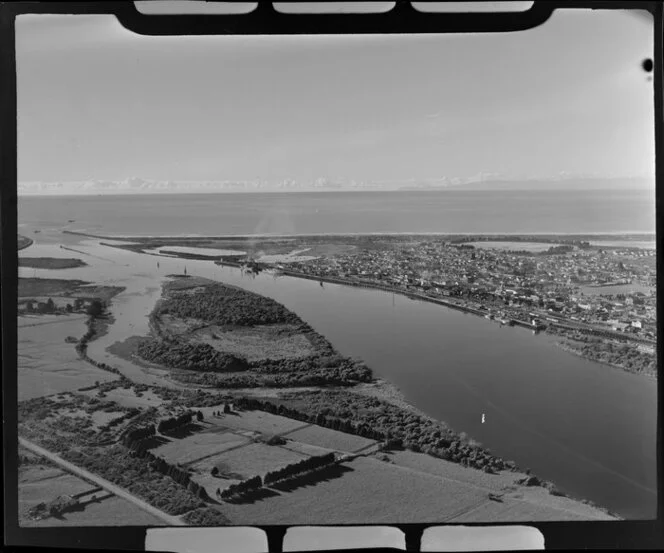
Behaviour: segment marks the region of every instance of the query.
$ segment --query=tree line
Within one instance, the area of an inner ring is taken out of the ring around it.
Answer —
[[[266,486],[285,480],[293,478],[305,473],[316,470],[336,462],[336,458],[333,452],[321,455],[309,457],[290,464],[280,469],[266,473],[264,477],[263,481]]]
[[[260,476],[255,476],[248,478],[230,486],[223,490],[218,488],[216,494],[220,499],[233,499],[256,491],[262,487],[289,480],[297,477],[306,473],[315,471],[335,463],[336,458],[333,452],[321,455],[309,457],[293,463],[291,463],[280,469],[266,473],[262,480]],[[213,466],[212,473],[215,477],[218,473],[218,469]]]
[[[239,482],[236,484],[232,484],[227,488],[223,490],[217,489],[217,496],[222,499],[227,499],[241,496],[259,489],[264,485],[260,477],[261,476],[255,476]]]
[[[251,326],[264,324],[287,323],[301,323],[299,317],[274,300],[260,295],[237,288],[233,288],[219,284],[207,285],[203,291],[185,294],[171,291],[168,299],[159,305],[158,314],[169,314],[179,318],[195,318],[221,325],[232,325]]]
[[[363,365],[351,362],[343,366],[330,368],[320,367],[316,361],[307,361],[301,365],[294,372],[281,372],[282,370],[292,368],[287,359],[279,370],[280,362],[265,365],[261,370],[270,372],[257,372],[249,371],[241,373],[225,374],[202,372],[179,372],[172,375],[173,379],[183,383],[210,386],[224,389],[266,387],[278,388],[287,387],[324,386],[340,386],[351,387],[360,382],[371,382],[373,378],[371,370]],[[273,373],[267,366],[280,372]],[[302,370],[306,366],[310,366],[310,370]]]
[[[150,338],[145,338],[138,343],[137,354],[145,360],[163,365],[172,368],[186,369],[192,371],[217,372],[233,372],[247,370],[249,366],[246,359],[219,351],[209,344],[203,343],[187,343],[173,339],[166,341]]]
[[[87,345],[94,337],[96,333],[96,328],[95,328],[97,316],[90,314],[90,316],[86,322],[87,330],[83,337],[78,342],[75,347],[75,349],[81,359],[100,369],[116,374],[120,374],[119,370],[103,362],[99,362],[91,358],[87,354]]]
[[[163,433],[171,431],[181,426],[191,423],[194,417],[199,421],[203,420],[203,415],[201,411],[192,412],[190,411],[182,414],[176,417],[171,417],[167,419],[162,419],[157,426],[157,430],[159,433]]]
[[[148,438],[155,436],[156,430],[154,424],[149,426],[131,429],[126,432],[122,438],[123,444],[133,450],[139,443]]]
[[[192,480],[188,471],[184,468],[169,463],[164,459],[155,455],[143,447],[140,442],[134,442],[130,448],[133,456],[147,460],[152,469],[170,478],[180,485],[187,488],[187,490],[202,500],[209,499],[204,487]]]

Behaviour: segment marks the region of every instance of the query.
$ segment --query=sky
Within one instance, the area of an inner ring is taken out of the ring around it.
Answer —
[[[653,84],[641,67],[642,60],[653,55],[653,21],[645,12],[559,10],[541,27],[516,33],[455,35],[146,37],[125,30],[112,15],[20,15],[16,24],[19,181],[121,180],[131,176],[159,180],[312,180],[318,178],[373,181],[467,177],[486,171],[519,177],[552,176],[561,172],[619,176],[654,175]]]

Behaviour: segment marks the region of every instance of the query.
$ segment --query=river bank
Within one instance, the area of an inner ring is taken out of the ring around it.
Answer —
[[[582,343],[576,342],[572,340],[557,341],[556,345],[565,352],[572,354],[589,362],[593,362],[633,374],[637,374],[657,382],[658,378],[657,367],[649,368],[646,370],[637,369],[618,363],[604,360],[598,355],[590,356],[587,351],[583,351],[582,347]]]
[[[459,310],[442,310],[425,301],[404,301],[383,292],[336,285],[320,287],[316,281],[292,278],[275,279],[269,274],[252,275],[204,261],[187,261],[166,257],[155,257],[102,246],[92,240],[81,242],[76,248],[114,261],[92,261],[90,266],[69,271],[65,277],[126,285],[128,290],[114,299],[112,309],[118,320],[107,337],[90,342],[91,356],[115,366],[134,380],[182,389],[167,381],[165,371],[139,369],[105,351],[108,346],[131,335],[146,335],[148,314],[159,297],[159,285],[166,275],[188,273],[239,286],[273,298],[295,311],[348,355],[364,359],[379,372],[378,377],[395,383],[410,403],[439,421],[445,420],[508,458],[514,458],[577,497],[589,497],[620,512],[624,501],[612,501],[611,497],[630,497],[628,516],[637,517],[650,506],[633,489],[595,465],[597,486],[584,484],[577,476],[591,467],[571,452],[561,450],[553,440],[581,439],[573,449],[618,471],[604,451],[593,446],[585,434],[595,435],[594,414],[618,433],[622,452],[637,452],[648,443],[649,427],[644,419],[650,408],[634,409],[636,416],[624,411],[626,392],[631,405],[650,405],[648,397],[639,399],[642,387],[611,376],[622,371],[606,371],[593,377],[593,389],[609,393],[606,403],[600,400],[588,415],[584,373],[596,373],[600,365],[566,360],[575,356],[548,350],[546,340],[476,321],[476,317],[460,317]],[[578,419],[574,402],[559,414],[555,398],[560,392],[570,399],[580,394],[583,416]],[[644,435],[624,434],[615,424],[614,419],[632,420]],[[535,436],[525,427],[534,416],[538,429],[543,424],[546,430]],[[293,388],[253,390],[254,395],[292,392]],[[477,340],[487,345],[488,356],[478,355]],[[611,398],[614,379],[623,399]],[[608,486],[615,490],[610,498],[600,491]],[[544,355],[539,365],[530,367],[532,359]],[[486,412],[488,424],[479,425],[481,413]],[[250,394],[245,388],[233,392]],[[640,471],[632,471],[637,479]]]

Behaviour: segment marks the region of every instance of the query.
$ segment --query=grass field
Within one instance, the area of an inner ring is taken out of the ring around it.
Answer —
[[[87,264],[80,259],[76,258],[63,258],[41,257],[19,257],[19,267],[24,267],[44,269],[65,269],[86,266]]]
[[[28,278],[18,278],[18,298],[25,298],[61,296],[85,298],[98,298],[104,300],[109,300],[116,295],[124,290],[124,287],[112,286],[94,285],[84,281],[64,279]]]
[[[116,496],[111,496],[100,501],[86,504],[84,509],[80,511],[67,512],[59,518],[50,518],[39,521],[25,521],[20,524],[25,527],[82,526],[162,526],[167,525],[164,521],[139,508],[132,503]]]
[[[614,520],[611,516],[602,513],[591,507],[580,504],[584,509],[579,508],[579,504],[572,505],[570,500],[559,508],[554,508],[547,504],[540,504],[504,497],[502,502],[492,501],[487,502],[470,511],[456,517],[452,522],[461,523],[494,521],[509,522],[550,521],[593,520]]]
[[[88,503],[82,510],[65,513],[60,517],[34,521],[26,517],[27,510],[40,503],[52,501],[61,495],[73,495],[93,489],[95,486],[65,472],[58,468],[46,467],[42,465],[31,465],[26,468],[21,467],[19,471],[19,524],[23,527],[76,526],[106,526],[110,525],[131,526],[163,525],[164,522],[123,499],[112,496],[98,502]],[[97,492],[100,496],[106,492]]]
[[[181,439],[173,439],[152,450],[153,454],[163,456],[169,463],[192,463],[204,457],[210,456],[241,445],[250,443],[251,439],[229,432],[218,433],[216,432],[198,432]]]
[[[249,362],[264,359],[278,360],[304,357],[316,354],[315,349],[307,338],[292,325],[282,324],[284,325],[257,325],[253,327],[242,327],[229,329],[213,325],[192,332],[189,336],[192,341],[206,343],[218,350],[246,358]]]
[[[41,465],[31,465],[19,468],[19,500],[20,512],[42,502],[48,502],[62,495],[69,495],[81,493],[94,488],[94,486],[58,468],[48,467]]]
[[[164,402],[150,390],[143,392],[141,396],[137,396],[134,389],[126,389],[119,387],[105,392],[106,396],[103,400],[114,402],[121,406],[126,407],[146,408],[153,407],[159,407]],[[97,390],[92,390],[84,393],[90,397],[95,397],[97,394]]]
[[[376,444],[375,440],[365,438],[314,425],[311,425],[287,434],[286,438],[312,445],[342,452],[354,452],[369,446]]]
[[[314,355],[317,351],[306,336],[298,330],[297,325],[285,324],[277,324],[233,327],[213,325],[199,319],[179,319],[166,314],[160,316],[160,325],[166,332],[179,336],[185,337],[193,342],[206,343],[218,350],[245,358],[250,362],[265,359],[276,360],[298,358]]]
[[[246,478],[258,475],[262,477],[269,471],[277,469],[306,457],[306,455],[281,448],[277,446],[270,446],[258,443],[250,443],[240,447],[218,454],[195,463],[192,467],[197,473],[191,476],[196,482],[205,487],[208,494],[213,497],[217,488],[224,489],[230,485]],[[215,465],[219,471],[219,476],[213,477],[210,472]]]
[[[482,471],[468,469],[457,463],[435,458],[426,454],[409,451],[395,451],[386,454],[388,459],[396,465],[405,467],[439,476],[458,480],[469,484],[483,487],[498,491],[507,486],[513,485],[514,481],[526,475],[522,473],[505,471],[497,475],[487,474]]]
[[[88,282],[77,280],[49,279],[38,278],[18,278],[18,297],[46,296],[53,295],[68,295],[80,287],[89,284]]]
[[[262,476],[266,473],[302,459],[307,456],[275,446],[258,443],[251,444],[225,452],[196,464],[194,468],[203,471],[208,471],[215,465],[219,471],[220,475],[227,475],[232,478],[242,479],[258,475]]]
[[[308,444],[290,440],[287,435],[287,440],[286,444],[280,446],[281,448],[289,450],[303,455],[304,456],[316,456],[325,454],[330,452],[330,449]]]
[[[462,485],[431,476],[398,469],[387,463],[361,457],[342,465],[349,470],[328,476],[327,480],[309,482],[288,491],[278,490],[276,494],[250,503],[224,505],[224,511],[235,524],[356,524],[360,523],[437,522],[448,516],[480,504],[486,500],[486,493]]]
[[[118,294],[125,290],[125,287],[119,286],[89,285],[85,285],[77,288],[71,295],[75,297],[86,298],[98,298],[104,301],[108,301]]]
[[[79,388],[92,385],[97,381],[102,382],[116,379],[117,375],[99,369],[79,359],[73,344],[65,343],[65,339],[69,336],[80,338],[87,330],[85,324],[86,316],[80,315],[57,316],[18,317],[18,401],[49,395],[60,392],[75,390]]]
[[[211,419],[218,420],[218,424],[224,427],[241,430],[248,430],[268,435],[275,434],[280,434],[291,431],[306,425],[307,423],[260,411],[243,411],[229,415],[225,415],[219,419]],[[206,420],[209,420],[208,414],[206,413]]]
[[[523,488],[503,496],[502,502],[489,499],[489,489],[365,457],[359,457],[342,465],[338,472],[294,483],[287,489],[273,489],[266,497],[238,504],[225,504],[224,511],[234,524],[330,524],[444,522],[508,522],[542,520],[610,520],[611,517],[594,508],[566,498],[550,496],[544,488]]]

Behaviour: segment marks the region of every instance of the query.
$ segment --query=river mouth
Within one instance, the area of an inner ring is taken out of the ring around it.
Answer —
[[[187,273],[235,285],[271,297],[293,311],[332,342],[342,354],[363,359],[377,376],[388,380],[398,387],[407,401],[426,414],[447,423],[458,432],[465,432],[501,457],[512,460],[551,481],[570,496],[589,499],[626,518],[641,519],[655,517],[656,499],[656,387],[647,379],[577,358],[558,349],[547,335],[535,336],[523,329],[507,328],[477,317],[380,291],[356,288],[264,274],[248,275],[233,267],[220,267],[211,262],[146,255],[101,245],[95,240],[81,240],[76,246],[90,265],[57,271],[58,277],[119,284],[128,288],[112,302],[116,322],[105,336],[89,345],[105,360],[116,363],[117,358],[105,350],[111,345],[132,335],[146,335],[149,329],[147,316],[159,296],[160,284],[171,274]],[[30,269],[20,276],[52,276],[56,271]],[[21,255],[32,255],[28,247]]]

